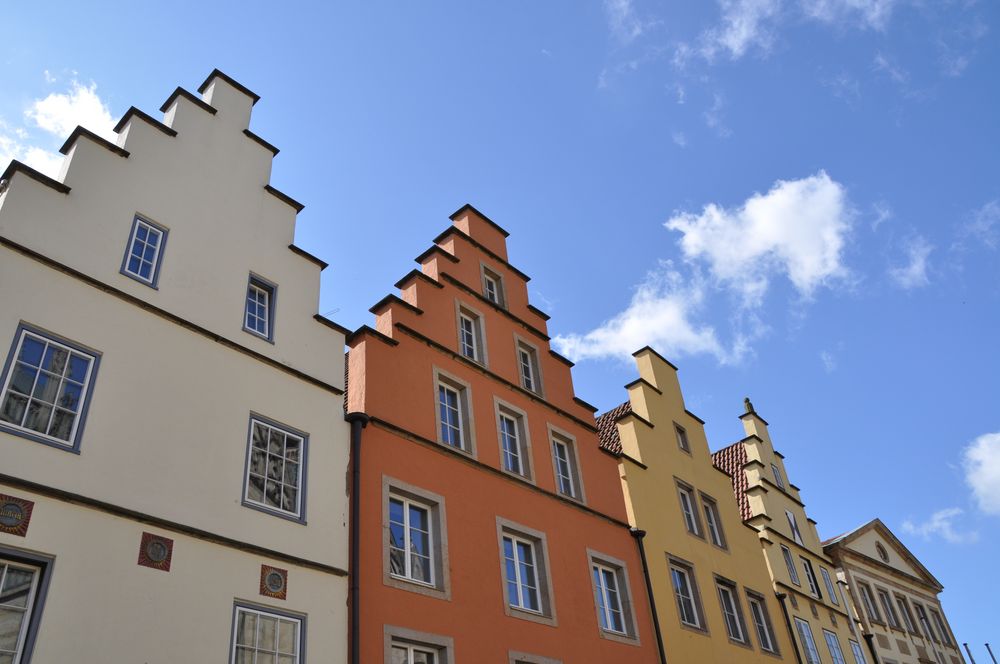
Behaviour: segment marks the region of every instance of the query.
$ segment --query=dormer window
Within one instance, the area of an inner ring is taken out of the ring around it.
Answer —
[[[506,307],[505,295],[503,288],[503,281],[499,274],[483,266],[482,271],[483,294],[486,299],[495,304],[501,307]]]

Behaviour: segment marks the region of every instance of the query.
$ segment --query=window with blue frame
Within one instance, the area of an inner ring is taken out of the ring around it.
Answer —
[[[273,340],[274,310],[276,291],[276,286],[256,276],[251,275],[248,283],[244,319],[244,330],[269,340]]]
[[[158,282],[159,270],[167,235],[167,230],[137,215],[134,220],[126,254],[123,261],[121,272],[127,276],[155,288]]]
[[[19,328],[5,367],[0,400],[0,429],[44,443],[77,450],[99,360],[97,355],[74,344],[22,324]]]

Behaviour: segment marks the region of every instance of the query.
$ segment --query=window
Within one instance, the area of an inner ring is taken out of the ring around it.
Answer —
[[[834,605],[839,605],[838,597],[830,575],[827,569],[821,566],[820,569],[823,580],[827,590],[828,595]]]
[[[780,469],[776,464],[772,463],[771,466],[772,471],[775,482],[779,489],[785,492],[786,488]]]
[[[275,301],[277,286],[257,276],[251,274],[249,279],[246,300],[244,324],[244,330],[273,342]]]
[[[482,265],[482,273],[483,295],[489,301],[501,307],[506,307],[505,296],[502,277],[497,273]]]
[[[849,642],[850,644],[855,663],[856,664],[867,664],[863,651],[860,645],[857,641],[851,640]]]
[[[799,636],[805,658],[807,664],[821,664],[820,658],[809,623],[799,617],[794,617],[796,629]]]
[[[888,592],[880,588],[876,589],[876,590],[880,603],[890,627],[897,628],[901,627],[898,616],[897,615]]]
[[[2,400],[0,404],[0,429],[43,443],[77,451],[99,361],[98,355],[63,339],[58,339],[22,323],[18,328],[3,380]]]
[[[381,661],[387,664],[451,664],[454,648],[454,643],[452,638],[416,631],[400,627],[385,625],[384,630],[384,653]],[[256,664],[261,664],[259,659]],[[277,664],[283,664],[280,660]]]
[[[0,558],[0,662],[19,662],[30,649],[29,631],[33,630],[32,619],[32,612],[39,594],[39,584],[42,570],[38,567]]]
[[[445,506],[443,497],[394,478],[382,476],[383,568],[383,581],[385,585],[440,599],[450,599],[450,591]]]
[[[436,664],[438,660],[436,651],[422,646],[399,643],[394,643],[390,646],[392,655],[391,664]]]
[[[550,438],[552,446],[553,464],[557,491],[562,495],[579,500],[583,500],[583,489],[580,477],[578,460],[576,450],[575,442],[571,437],[555,431],[550,428]]]
[[[888,563],[889,561],[889,556],[887,551],[884,546],[880,543],[876,543],[876,550],[877,554],[882,561]]]
[[[588,556],[591,567],[591,573],[599,626],[603,637],[607,638],[636,639],[635,621],[630,598],[627,571],[623,562],[588,549]]]
[[[457,307],[458,331],[458,345],[460,354],[465,357],[481,364],[486,364],[486,357],[485,340],[483,330],[483,319],[479,313],[459,303]]]
[[[951,646],[952,642],[949,636],[948,630],[945,626],[942,616],[937,610],[931,609],[930,611],[938,631],[940,633],[942,642],[946,645]]]
[[[679,613],[680,620],[683,625],[703,630],[705,629],[704,622],[702,618],[701,605],[697,590],[697,586],[694,576],[693,569],[690,565],[671,559],[670,564],[671,578]]]
[[[732,640],[742,644],[749,644],[743,613],[738,600],[738,595],[735,584],[717,578],[717,589],[723,616],[728,636]]]
[[[792,555],[788,547],[781,545],[782,554],[789,573],[790,579],[795,585],[801,585],[796,567],[793,560]]]
[[[827,630],[823,630],[825,640],[832,659],[834,664],[847,664],[842,651],[838,638],[836,634]]]
[[[696,502],[693,491],[689,486],[678,484],[677,487],[682,513],[688,532],[698,537],[702,537],[701,524],[697,513]]]
[[[866,612],[870,620],[872,621],[881,623],[882,621],[874,600],[871,589],[866,583],[859,582],[858,585],[862,601],[865,607]]]
[[[773,628],[763,595],[748,592],[747,597],[749,608],[753,619],[761,649],[774,654],[778,654],[778,648]]]
[[[133,223],[121,269],[121,273],[145,284],[155,288],[158,281],[160,263],[167,237],[167,230],[143,218],[136,216]]]
[[[790,528],[791,533],[795,542],[800,545],[804,545],[795,516],[792,512],[786,510],[786,515]]]
[[[496,399],[496,411],[502,470],[527,479],[531,479],[530,446],[525,413]]]
[[[820,598],[822,597],[811,561],[804,557],[800,557],[804,568],[806,577],[810,591],[815,597]]]
[[[674,427],[678,445],[680,449],[686,452],[690,452],[690,448],[685,428],[675,424]]]
[[[518,362],[519,374],[521,386],[530,391],[539,394],[542,392],[538,359],[538,354],[536,349],[523,341],[518,341],[516,347]]]
[[[250,440],[248,446],[247,468],[244,489],[244,504],[283,516],[304,520],[304,513],[302,495],[304,491],[304,477],[303,469],[306,459],[307,436],[257,416],[252,416],[250,422]]]
[[[395,576],[430,585],[434,585],[434,567],[431,544],[432,538],[429,507],[405,498],[392,496],[389,500],[389,520],[391,573]]]
[[[237,604],[235,609],[234,634],[232,643],[231,664],[252,664],[256,662],[280,662],[284,664],[298,664],[301,656],[301,646],[302,618]]]
[[[912,614],[907,601],[904,596],[896,594],[895,599],[904,623],[908,631],[915,634],[917,633]]]
[[[474,429],[470,404],[469,388],[466,383],[435,369],[435,380],[437,405],[436,414],[438,437],[438,443],[469,453],[474,455]]]
[[[705,494],[701,494],[702,503],[708,535],[713,544],[721,548],[726,548],[726,542],[722,527],[722,522],[716,501]]]
[[[501,559],[507,615],[553,624],[553,616],[548,565],[544,534],[497,518]]]

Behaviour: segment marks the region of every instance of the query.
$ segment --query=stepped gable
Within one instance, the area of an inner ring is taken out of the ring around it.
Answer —
[[[731,478],[735,497],[740,508],[741,517],[746,521],[753,517],[747,495],[748,483],[744,467],[748,460],[746,451],[742,442],[738,442],[712,453],[713,465]]]

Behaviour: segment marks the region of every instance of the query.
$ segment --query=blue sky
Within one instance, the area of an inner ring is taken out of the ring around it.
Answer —
[[[261,95],[251,128],[280,149],[271,183],[306,204],[297,231],[297,243],[329,261],[320,310],[351,328],[370,321],[367,308],[387,293],[460,205],[469,201],[510,231],[511,260],[529,274],[532,301],[553,316],[549,329],[564,352],[580,359],[575,374],[578,394],[604,410],[625,399],[621,386],[636,375],[627,353],[648,342],[679,365],[689,408],[704,419],[713,449],[741,438],[742,397],[749,394],[764,417],[824,538],[880,516],[946,585],[945,605],[959,639],[975,645],[999,640],[994,603],[1000,584],[992,571],[1000,546],[1000,286],[1000,76],[1000,9],[992,2],[881,0],[738,0],[662,3],[639,0],[575,2],[291,4],[178,2],[168,8],[99,3],[17,3],[5,8],[5,38],[0,45],[0,162],[14,157],[57,170],[52,153],[78,122],[104,133],[131,104],[153,113],[177,84],[192,90],[217,66]]]

